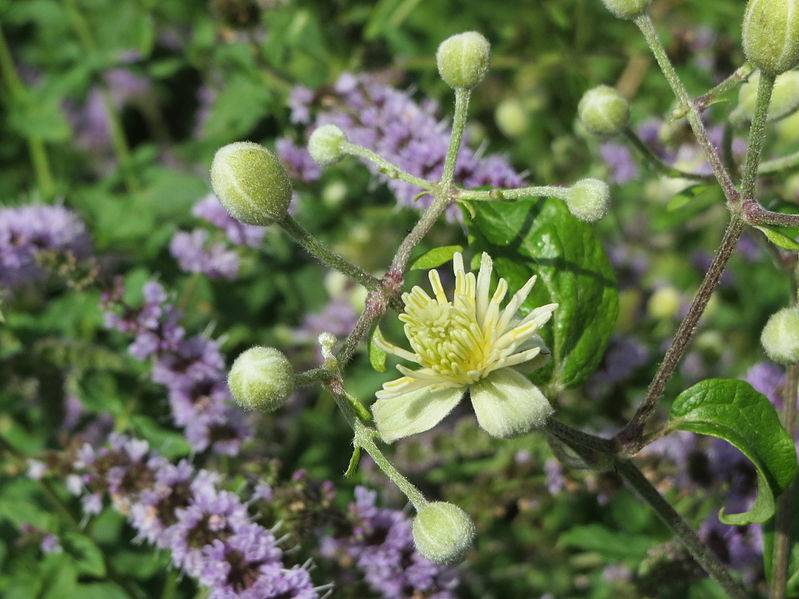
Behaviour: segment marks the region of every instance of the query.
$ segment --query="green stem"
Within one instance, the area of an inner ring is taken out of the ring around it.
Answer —
[[[665,163],[649,149],[633,130],[628,127],[624,131],[624,135],[647,161],[660,173],[665,176],[679,178],[679,177],[704,181],[711,181],[716,179],[713,175],[706,175],[684,171],[673,167]]]
[[[621,459],[616,461],[616,471],[644,502],[650,506],[679,539],[700,566],[726,591],[727,595],[733,599],[749,599],[749,595],[741,585],[733,579],[724,565],[702,541],[680,515],[646,478],[632,461]]]
[[[741,187],[741,192],[744,204],[754,201],[755,189],[761,155],[765,140],[765,130],[768,114],[768,110],[776,76],[765,73],[760,75],[755,110],[750,129]]]
[[[791,170],[799,166],[799,151],[782,157],[762,162],[759,169],[759,174],[772,174]]]
[[[693,101],[699,111],[704,111],[713,103],[716,98],[730,91],[739,85],[748,78],[754,70],[752,66],[747,63],[745,63],[724,80],[707,92]],[[685,115],[687,111],[682,111],[672,116],[675,118],[680,118]]]
[[[55,186],[45,146],[40,139],[28,136],[26,141],[40,196],[43,201],[48,201],[52,199],[55,193]],[[0,29],[0,75],[7,88],[12,102],[22,102],[26,93],[26,89],[15,67],[12,56],[1,28]]]
[[[724,167],[716,149],[710,139],[701,117],[700,111],[690,97],[684,85],[675,70],[659,38],[649,15],[645,13],[634,19],[635,24],[639,27],[656,60],[674,93],[687,113],[687,118],[697,140],[704,152],[706,159],[710,165],[716,178],[721,186],[728,204],[731,208],[738,205],[740,200],[737,189],[728,172]]]
[[[460,149],[467,118],[470,95],[470,90],[466,88],[455,88],[455,106],[451,136],[440,181],[440,185],[443,190],[448,190],[453,181],[457,158]]]
[[[479,201],[501,201],[523,199],[535,197],[550,197],[564,200],[568,197],[569,188],[560,186],[530,186],[530,187],[511,189],[473,190],[456,188],[456,196],[457,200]]]
[[[161,595],[161,599],[174,599],[177,590],[178,580],[178,571],[173,569],[167,573],[166,578],[163,589]]]
[[[656,405],[662,396],[667,383],[675,371],[695,333],[696,328],[711,296],[721,277],[744,227],[744,221],[733,215],[726,229],[720,245],[684,319],[681,323],[670,346],[648,388],[645,398],[628,424],[616,435],[615,440],[621,452],[627,455],[632,455],[642,448],[646,424],[654,413]]]
[[[119,162],[125,184],[129,191],[138,190],[138,182],[134,174],[130,149],[121,121],[106,83],[101,78],[101,94],[109,126],[112,146]],[[78,6],[76,0],[64,0],[65,6],[74,30],[86,54],[95,54],[97,47],[89,26]]]
[[[390,178],[401,180],[426,190],[431,190],[435,184],[431,182],[408,173],[398,166],[385,159],[369,149],[349,142],[343,142],[342,147],[343,153],[358,157],[373,163],[384,174]]]
[[[339,271],[351,277],[370,291],[384,291],[383,285],[380,280],[332,250],[328,246],[321,242],[294,219],[290,214],[277,222],[287,234],[310,254],[326,266]],[[395,299],[395,304],[399,301]]]
[[[403,492],[414,507],[417,512],[424,508],[428,503],[423,494],[406,478],[398,471],[377,446],[374,441],[376,431],[368,427],[358,420],[355,420],[354,431],[355,429],[355,436],[354,443],[369,454],[384,474]]]
[[[785,489],[779,499],[775,527],[772,578],[769,599],[785,599],[790,558],[792,508],[791,501],[793,494],[792,489],[795,481]],[[793,440],[796,426],[797,390],[799,386],[799,365],[793,364],[788,367],[783,397],[783,425]]]

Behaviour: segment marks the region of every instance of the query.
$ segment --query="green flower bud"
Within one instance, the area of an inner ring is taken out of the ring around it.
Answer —
[[[339,161],[344,156],[343,145],[347,140],[346,136],[342,130],[337,126],[332,124],[327,124],[319,127],[313,132],[309,139],[308,146],[308,150],[313,160],[323,166],[331,165]]]
[[[602,0],[606,8],[617,18],[630,20],[642,14],[650,4],[651,0]]]
[[[228,376],[228,386],[236,402],[243,408],[271,412],[282,406],[294,389],[294,371],[286,356],[275,348],[255,346],[245,351],[236,358]]]
[[[421,509],[415,518],[412,525],[412,534],[416,548],[423,556],[433,562],[441,564],[450,564],[460,562],[472,543],[475,535],[475,526],[469,515],[457,506],[446,502],[435,502],[427,505]]]
[[[651,295],[647,304],[647,311],[652,318],[659,320],[664,320],[669,319],[675,316],[680,308],[681,298],[677,289],[667,285],[659,288]]]
[[[510,138],[518,137],[526,133],[529,125],[529,121],[528,112],[524,106],[518,99],[508,98],[499,103],[495,111],[495,120],[501,132],[506,136]]]
[[[471,31],[452,36],[445,40],[439,45],[436,55],[436,60],[439,73],[442,78],[451,88],[472,88],[481,82],[488,69],[490,54],[490,44],[484,36],[477,32]]]
[[[608,210],[610,195],[609,187],[604,181],[590,178],[579,181],[570,187],[565,201],[570,212],[577,218],[585,222],[595,222],[604,217]]]
[[[763,329],[761,336],[761,342],[768,356],[773,360],[780,363],[791,364],[799,362],[799,308],[791,307],[782,309],[771,316]]]
[[[211,181],[214,192],[230,215],[241,222],[254,225],[265,226],[281,219],[286,215],[291,198],[292,188],[288,175],[277,157],[265,147],[253,142],[236,142],[222,147],[216,152],[211,167]]]
[[[777,75],[793,68],[799,63],[799,0],[749,0],[744,13],[742,37],[744,53],[749,63],[766,73]]]
[[[628,101],[614,88],[605,85],[601,85],[585,92],[578,105],[578,111],[579,117],[588,131],[596,135],[605,136],[620,134],[629,123],[630,117],[630,109]]]
[[[768,121],[775,121],[785,118],[799,109],[799,71],[787,71],[776,78],[768,113]],[[741,87],[739,91],[738,106],[734,112],[736,117],[751,121],[754,115],[760,75],[757,71]]]

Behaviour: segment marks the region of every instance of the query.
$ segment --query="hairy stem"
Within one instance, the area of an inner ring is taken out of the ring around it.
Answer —
[[[441,188],[446,191],[452,185],[458,154],[460,149],[467,118],[470,95],[470,90],[465,88],[455,88],[455,105],[452,129],[451,135],[440,182]]]
[[[776,77],[762,72],[759,81],[755,110],[750,129],[741,188],[741,193],[744,205],[754,201],[756,183],[761,155],[765,140],[765,128],[768,115],[768,110]]]
[[[739,205],[739,195],[732,178],[724,167],[717,151],[710,139],[707,130],[702,121],[700,111],[692,100],[672,64],[659,38],[649,15],[645,13],[640,16],[636,17],[634,21],[643,34],[659,65],[674,93],[687,113],[687,119],[699,144],[703,149],[706,159],[710,165],[716,178],[721,186],[728,204],[731,208]]]
[[[426,190],[432,190],[434,183],[408,173],[395,164],[385,159],[369,149],[349,142],[342,143],[342,150],[346,154],[364,159],[374,164],[384,174],[390,178],[401,180]]]
[[[725,566],[707,546],[700,540],[696,534],[680,515],[646,478],[632,461],[621,459],[616,461],[616,471],[627,484],[634,490],[636,494],[654,510],[660,518],[673,532],[697,562],[726,592],[731,599],[748,599],[749,595],[739,583],[733,579]]]
[[[707,92],[693,101],[699,111],[704,111],[714,102],[716,98],[732,90],[746,80],[754,70],[752,66],[747,63],[745,63],[724,80]]]
[[[643,157],[647,161],[654,167],[657,172],[668,177],[693,179],[703,181],[711,181],[716,179],[713,175],[706,175],[684,171],[670,166],[664,162],[649,149],[633,130],[628,127],[624,129],[624,135]]]
[[[793,497],[792,489],[795,481],[785,489],[779,499],[775,527],[773,554],[773,564],[771,586],[769,599],[785,599],[790,555],[792,508],[791,501]],[[784,401],[782,419],[783,425],[793,440],[796,424],[797,390],[799,386],[799,365],[793,363],[787,370],[785,386],[783,396]]]
[[[627,455],[634,455],[643,445],[643,437],[645,425],[653,414],[657,403],[662,396],[667,383],[674,372],[694,335],[696,327],[718,282],[744,228],[744,221],[736,216],[733,216],[726,229],[720,245],[693,301],[658,369],[648,388],[645,398],[633,417],[630,421],[615,438],[620,451]]]
[[[382,282],[358,266],[352,263],[320,241],[295,220],[290,214],[277,222],[287,234],[310,254],[327,267],[341,272],[349,276],[370,291],[380,291],[384,290]],[[395,307],[400,307],[399,300],[394,298]]]
[[[477,190],[470,190],[457,188],[457,200],[480,201],[498,201],[524,199],[535,197],[550,197],[565,200],[568,194],[569,188],[560,186],[532,186],[523,188],[507,189]]]

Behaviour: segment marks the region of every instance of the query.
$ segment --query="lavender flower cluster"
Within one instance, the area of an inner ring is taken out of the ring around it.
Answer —
[[[336,557],[343,563],[352,560],[363,573],[367,583],[386,599],[407,599],[419,597],[430,599],[453,599],[458,582],[456,571],[452,568],[439,565],[429,561],[415,550],[411,532],[411,520],[400,512],[376,507],[376,492],[358,486],[355,490],[356,501],[350,505],[349,518],[353,527],[348,535],[324,538],[321,545],[321,553],[329,558]]]
[[[441,174],[449,142],[450,132],[447,122],[440,117],[438,104],[430,99],[417,104],[409,94],[392,87],[376,76],[343,73],[331,89],[316,93],[304,87],[296,87],[291,94],[292,122],[310,125],[312,110],[317,102],[322,107],[317,114],[315,125],[335,124],[345,132],[351,142],[369,148],[413,175],[428,179],[437,179]],[[455,180],[466,187],[519,187],[524,182],[505,157],[495,155],[483,156],[481,150],[474,151],[468,147],[468,134],[458,156]],[[401,205],[424,208],[432,201],[429,197],[417,197],[423,190],[407,182],[390,179],[371,164],[370,169],[389,186]],[[291,170],[309,178],[317,172],[309,168],[310,157],[288,144],[278,144],[278,151]],[[456,206],[447,214],[456,219],[459,212]]]
[[[144,303],[139,309],[126,306],[121,298],[124,292],[120,282],[112,291],[103,294],[106,326],[136,336],[129,348],[130,353],[139,360],[154,358],[151,375],[153,381],[167,387],[173,422],[180,427],[185,427],[185,434],[192,447],[198,452],[210,447],[215,453],[236,455],[242,442],[251,436],[249,429],[242,420],[241,413],[227,403],[230,398],[227,386],[225,363],[217,341],[201,336],[186,337],[185,331],[179,323],[180,314],[170,302],[163,287],[155,282],[149,282],[143,287]]]
[[[197,217],[206,221],[219,230],[215,240],[207,229],[197,228],[190,232],[180,231],[175,234],[170,243],[170,252],[177,261],[181,269],[187,272],[202,273],[212,278],[220,278],[233,279],[237,276],[239,268],[239,258],[235,249],[229,246],[257,248],[261,245],[265,232],[263,228],[244,224],[230,217],[214,195],[210,194],[199,201],[193,208],[192,213]],[[219,239],[224,234],[227,243]]]
[[[220,475],[206,470],[196,470],[185,460],[175,465],[149,448],[147,442],[112,433],[109,447],[96,449],[87,444],[76,452],[67,484],[71,491],[80,496],[86,514],[98,514],[102,509],[104,493],[110,494],[115,509],[126,515],[140,538],[171,552],[173,565],[209,589],[209,599],[313,599],[319,597],[305,566],[288,567],[284,562],[284,555],[271,531],[255,523],[237,495],[219,488]]]
[[[0,209],[0,289],[5,288],[11,289],[43,279],[48,271],[41,266],[37,258],[45,251],[53,251],[64,254],[70,254],[76,258],[83,258],[89,254],[90,244],[84,223],[75,213],[61,206],[27,205],[18,207]]]

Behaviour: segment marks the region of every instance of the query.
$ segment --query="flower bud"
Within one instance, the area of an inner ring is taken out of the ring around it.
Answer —
[[[275,348],[255,346],[245,351],[236,358],[228,376],[228,386],[236,402],[243,408],[269,412],[280,408],[294,389],[294,371],[286,356]]]
[[[291,199],[292,189],[288,175],[277,157],[265,147],[253,142],[236,142],[222,147],[216,152],[211,167],[211,181],[214,192],[230,215],[241,222],[254,225],[265,226],[285,217]]]
[[[616,17],[622,19],[633,19],[643,13],[652,0],[602,0],[606,8]]]
[[[776,77],[768,112],[768,121],[775,121],[785,118],[799,109],[799,71],[788,71]],[[734,112],[736,117],[751,121],[754,115],[760,74],[756,72],[741,87],[739,91],[738,105]]]
[[[472,31],[451,36],[439,45],[436,55],[436,60],[439,73],[442,78],[451,88],[472,88],[481,82],[488,69],[490,54],[490,44],[484,36],[477,32]]]
[[[529,125],[529,119],[527,110],[524,106],[518,99],[508,98],[499,103],[495,111],[495,121],[501,132],[506,136],[510,138],[519,137],[526,133]]]
[[[614,88],[605,85],[601,85],[585,92],[578,105],[578,111],[579,117],[588,131],[596,135],[605,136],[620,134],[629,123],[630,117],[630,109],[628,101]]]
[[[445,502],[435,502],[427,505],[421,509],[415,518],[412,525],[412,533],[416,549],[430,561],[441,564],[452,564],[460,561],[470,547],[475,535],[475,526],[469,515],[456,505]]]
[[[308,142],[308,150],[313,160],[323,166],[331,165],[339,161],[344,156],[343,145],[347,140],[346,135],[338,126],[331,124],[319,126],[311,135]]]
[[[650,297],[647,306],[648,314],[653,318],[659,320],[666,320],[674,317],[680,308],[681,298],[677,289],[672,286],[667,285],[658,288]]]
[[[761,342],[768,356],[773,360],[780,363],[791,364],[799,362],[799,308],[795,307],[782,309],[771,316],[763,329],[761,336]]]
[[[749,63],[764,72],[774,76],[794,68],[799,62],[799,0],[749,0],[744,13],[742,36],[744,53]]]
[[[603,181],[590,178],[581,180],[570,187],[565,201],[570,212],[577,218],[585,222],[595,222],[604,217],[608,210],[610,194],[609,186]]]

